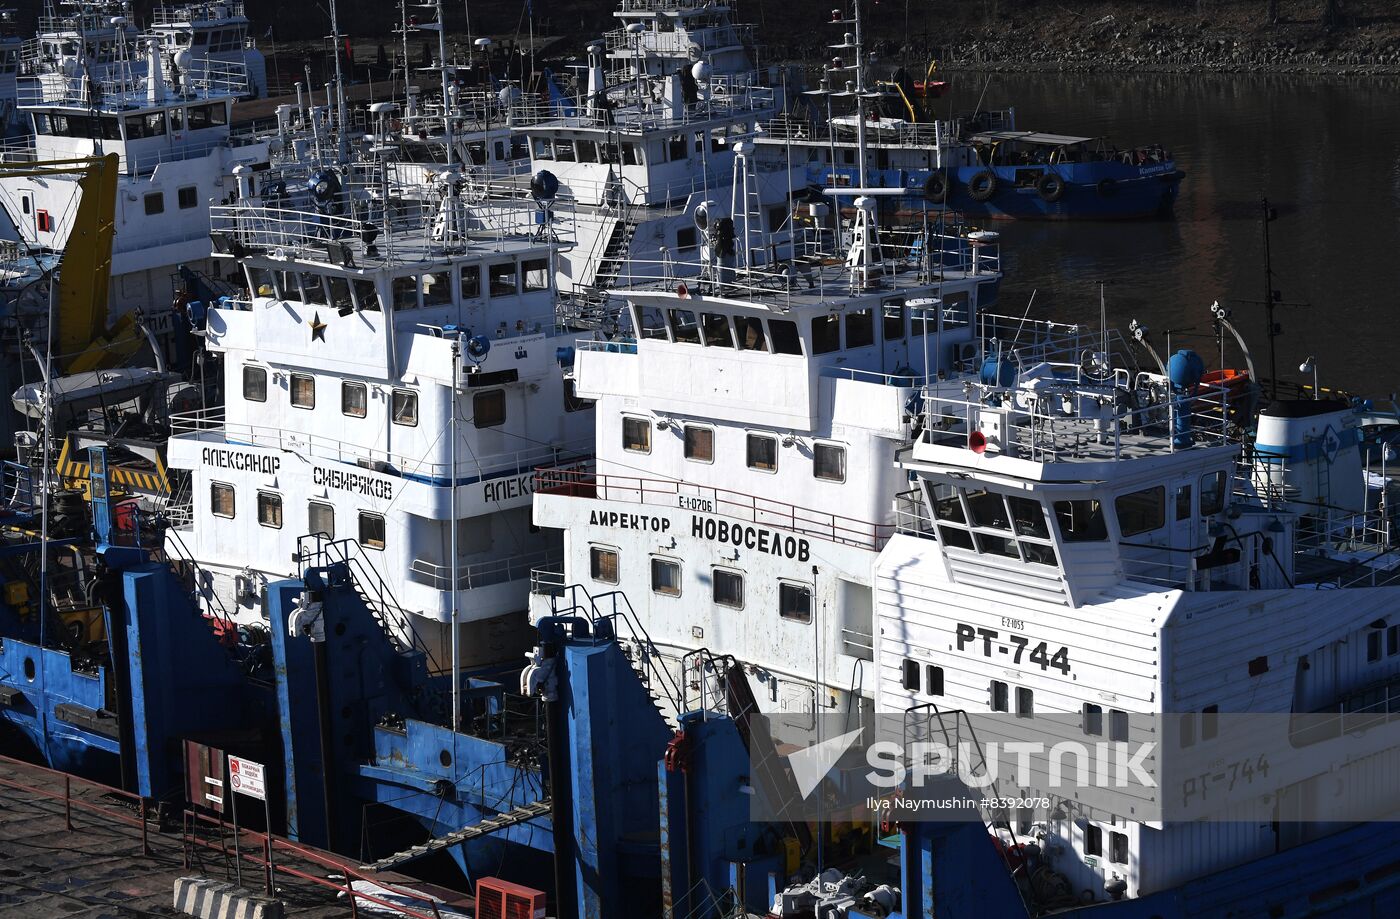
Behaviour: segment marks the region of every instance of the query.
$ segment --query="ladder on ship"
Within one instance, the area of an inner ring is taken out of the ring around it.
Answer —
[[[427,841],[369,864],[360,865],[360,871],[383,871],[452,847],[550,814],[552,805],[549,797],[516,808]]]

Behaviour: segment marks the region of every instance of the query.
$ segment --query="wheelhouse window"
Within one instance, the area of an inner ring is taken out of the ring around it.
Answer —
[[[1224,470],[1202,476],[1200,484],[1199,512],[1202,517],[1212,516],[1221,512],[1224,508],[1226,500],[1227,474]]]
[[[322,277],[318,274],[307,273],[303,272],[300,276],[303,302],[312,305],[328,305],[328,300]]]
[[[812,619],[812,590],[809,585],[793,583],[784,581],[779,583],[779,613],[781,618],[791,621],[803,623],[810,623]]]
[[[1054,502],[1054,509],[1062,540],[1067,543],[1106,540],[1108,536],[1105,518],[1099,501],[1095,499],[1078,499]]]
[[[144,195],[144,210],[146,215],[151,216],[162,214],[165,210],[163,192],[155,192]]]
[[[776,437],[758,434],[748,434],[746,441],[746,461],[749,468],[767,472],[775,472],[777,465],[777,451],[778,443]]]
[[[290,378],[290,396],[292,406],[305,409],[315,409],[315,380],[313,376],[293,373]]]
[[[480,266],[476,264],[462,266],[459,273],[461,296],[462,300],[478,299],[481,295],[481,275]]]
[[[845,319],[846,325],[846,345],[848,349],[873,345],[875,341],[873,310],[868,307],[861,310],[847,312]]]
[[[235,517],[235,488],[229,484],[213,482],[210,490],[211,498],[211,512],[214,516],[227,518],[231,519]]]
[[[665,596],[678,597],[681,593],[681,567],[678,561],[653,556],[651,560],[651,588],[654,593]]]
[[[590,546],[590,576],[593,580],[610,584],[617,584],[619,580],[619,554],[615,549],[598,546]]]
[[[698,462],[709,463],[714,462],[714,429],[708,427],[691,425],[685,425],[683,431],[683,449],[685,459]]]
[[[942,314],[943,330],[948,330],[968,326],[970,314],[969,305],[970,294],[966,291],[945,294],[942,298]]]
[[[378,549],[383,549],[386,544],[386,520],[383,515],[364,511],[360,511],[358,515],[358,524],[359,542],[366,547]]]
[[[815,443],[813,448],[814,476],[818,479],[837,482],[844,482],[846,477],[846,448],[837,444]]]
[[[719,568],[713,568],[712,575],[713,601],[719,605],[731,608],[742,609],[744,604],[744,581],[743,576],[740,572]]]
[[[308,534],[313,535],[320,535],[333,540],[335,536],[335,513],[334,508],[330,503],[311,501],[308,504]]]
[[[180,209],[191,209],[198,206],[198,191],[197,186],[185,186],[179,188],[177,192],[178,205]]]
[[[712,347],[735,348],[727,314],[701,313],[701,322],[705,346]]]
[[[417,309],[419,305],[419,299],[420,283],[417,274],[393,278],[391,284],[392,304],[395,311],[400,311]]]
[[[735,316],[734,320],[737,333],[738,345],[741,350],[763,352],[769,351],[762,320],[757,317]]]
[[[828,315],[815,318],[811,321],[813,354],[822,354],[834,352],[840,350],[840,317],[835,315]]]
[[[622,431],[623,446],[626,451],[649,454],[651,450],[651,422],[647,419],[629,416],[624,416],[623,420]]]
[[[673,339],[675,342],[700,344],[700,332],[695,313],[689,310],[672,309],[668,310]]]
[[[266,527],[280,529],[283,523],[283,509],[282,496],[276,493],[259,491],[257,497],[257,516],[259,525]]]
[[[516,262],[492,264],[488,270],[489,292],[491,298],[513,296],[518,293],[517,269]]]
[[[638,306],[635,310],[635,325],[638,337],[642,339],[657,340],[668,340],[668,336],[664,312],[657,306]]]
[[[1157,530],[1165,525],[1165,486],[1154,487],[1116,497],[1114,504],[1121,536],[1128,537]]]
[[[885,342],[899,341],[905,338],[905,308],[903,300],[892,300],[885,302],[882,306],[882,332]]]
[[[480,428],[495,427],[503,424],[506,419],[506,402],[504,390],[499,389],[475,393],[473,400],[473,422],[475,427]]]
[[[342,414],[350,417],[361,418],[366,417],[367,409],[367,388],[365,384],[357,382],[344,381],[341,388],[342,406]]]
[[[410,390],[396,389],[392,391],[391,402],[391,420],[393,424],[404,426],[416,426],[418,422],[418,394]]]
[[[1039,502],[1019,496],[1004,495],[983,489],[965,490],[943,486],[948,492],[947,496],[937,498],[934,505],[939,537],[946,545],[1024,562],[1056,566],[1057,559],[1044,512]]]
[[[327,278],[331,306],[341,315],[348,315],[355,310],[348,278],[332,275]]]
[[[450,274],[444,271],[422,275],[422,301],[425,308],[439,307],[451,305],[453,301],[452,295]]]
[[[242,375],[242,386],[243,396],[246,401],[262,403],[267,402],[267,370],[262,367],[244,365]]]
[[[796,323],[790,320],[775,320],[768,320],[768,327],[773,353],[777,354],[802,355],[801,340]]]
[[[526,292],[546,291],[550,289],[549,267],[547,259],[534,259],[521,262],[521,273],[523,280],[523,287]]]

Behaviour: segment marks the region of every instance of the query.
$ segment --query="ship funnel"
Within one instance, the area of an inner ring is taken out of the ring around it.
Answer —
[[[1259,413],[1253,464],[1263,471],[1272,489],[1282,494],[1291,512],[1314,516],[1358,514],[1366,510],[1365,491],[1366,477],[1363,473],[1360,445],[1360,431],[1355,412],[1342,400],[1277,400]]]

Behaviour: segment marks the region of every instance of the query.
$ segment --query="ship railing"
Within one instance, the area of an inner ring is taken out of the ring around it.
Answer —
[[[932,121],[927,123],[905,122],[871,131],[867,140],[876,145],[897,145],[903,147],[924,147],[935,148],[956,137],[956,124],[945,121]],[[827,121],[811,121],[785,114],[763,122],[761,135],[778,140],[829,142],[835,139],[848,144],[854,137],[854,127],[838,126],[833,137],[833,126]],[[841,165],[830,167],[830,173],[840,174]]]
[[[152,25],[167,26],[187,25],[198,22],[216,22],[246,16],[243,0],[212,0],[212,2],[187,2],[156,6],[152,11]]]
[[[687,11],[701,9],[709,11],[728,11],[730,6],[729,0],[622,0],[620,9],[623,14],[633,12]]]
[[[1298,521],[1295,531],[1295,552],[1343,557],[1362,563],[1358,568],[1334,579],[1335,586],[1344,587],[1376,582],[1382,572],[1364,562],[1396,549],[1391,515],[1385,508],[1373,509],[1362,512],[1352,512],[1330,507],[1321,507],[1317,512],[1303,515]]]
[[[11,461],[4,461],[0,468],[0,490],[3,494],[3,503],[5,507],[25,512],[29,512],[35,509],[35,492],[33,470],[29,465]]]
[[[278,427],[226,421],[224,409],[220,407],[171,414],[171,438],[185,440],[218,441],[288,451],[315,458],[331,460],[409,478],[429,480],[433,485],[447,486],[452,466],[446,462],[431,462],[420,456],[409,456],[325,436],[293,431]],[[483,455],[459,461],[456,467],[458,482],[528,473],[545,464],[569,463],[569,458],[591,455],[594,440],[591,436],[553,444],[544,444],[514,451]]]
[[[118,156],[118,171],[124,175],[135,176],[148,174],[164,163],[181,162],[204,158],[223,149],[240,147],[255,141],[247,140],[222,139],[196,144],[186,144],[136,156],[123,154]],[[73,158],[73,150],[42,142],[31,134],[23,138],[11,139],[0,142],[0,163],[24,163]],[[207,231],[201,226],[197,236],[207,235]]]
[[[1193,590],[1195,586],[1195,574],[1188,554],[1183,553],[1181,562],[1125,556],[1120,557],[1125,579],[1176,589]],[[1164,553],[1169,552],[1164,548]]]
[[[1226,385],[1202,384],[1193,392],[1142,407],[1118,407],[1119,394],[1128,392],[1133,378],[1126,370],[1115,370],[1098,379],[1078,363],[1039,362],[1052,373],[1044,390],[1010,389],[970,381],[957,383],[957,391],[967,393],[971,398],[960,398],[947,383],[924,387],[925,414],[933,423],[926,425],[920,439],[928,443],[964,441],[966,434],[949,435],[950,423],[966,431],[978,430],[985,414],[1001,414],[1002,432],[990,449],[1039,463],[1118,460],[1150,453],[1172,453],[1181,448],[1173,432],[1188,421],[1178,415],[1217,417],[1230,398]],[[1225,425],[1191,423],[1189,445],[1217,445],[1238,443],[1233,432]],[[1080,406],[1078,414],[1064,415],[1060,409],[1064,405]],[[1083,411],[1089,405],[1099,406],[1096,412]]]
[[[538,565],[560,563],[560,554],[550,551],[539,551],[498,559],[459,565],[457,575],[457,590],[466,591],[504,583],[531,579]],[[452,566],[421,558],[411,561],[409,579],[441,591],[452,590]]]
[[[562,596],[566,583],[563,559],[559,559],[531,569],[530,576],[530,593],[543,596]]]
[[[1392,679],[1384,683],[1367,686],[1344,697],[1339,701],[1319,710],[1293,715],[1290,726],[1290,742],[1297,748],[1349,735],[1357,735],[1371,728],[1400,719],[1400,680]]]
[[[916,488],[896,495],[894,499],[895,528],[896,532],[922,538],[937,539],[932,516],[929,512],[922,491]]]
[[[608,110],[607,127],[627,131],[646,131],[700,124],[743,115],[750,116],[773,112],[777,107],[774,91],[770,88],[727,77],[714,77],[702,87],[699,102],[680,105],[679,110],[669,102],[656,100],[647,93],[648,81],[643,80],[643,95],[638,99],[635,76],[626,71],[617,71],[609,77],[610,85],[616,86],[616,106]],[[548,124],[562,127],[593,128],[603,125],[602,119],[589,116],[586,111],[574,116],[560,116],[547,119]]]
[[[625,52],[635,55],[639,48],[642,55],[688,56],[692,48],[698,48],[701,53],[711,52],[723,48],[746,45],[752,42],[753,30],[751,24],[728,23],[721,25],[709,25],[696,28],[687,28],[666,32],[645,31],[635,36],[624,28],[616,29],[604,33],[603,37],[607,52]]]
[[[590,498],[611,502],[685,509],[753,524],[758,528],[767,527],[861,548],[879,550],[894,531],[894,525],[860,520],[838,514],[731,490],[679,481],[597,473],[585,466],[542,468],[536,474],[535,494]],[[781,534],[755,529],[731,530],[730,540],[739,539],[751,548],[756,544],[783,539]]]
[[[98,76],[71,76],[59,73],[41,73],[36,79],[19,82],[17,89],[18,104],[22,106],[50,106],[57,105],[118,111],[127,107],[141,108],[148,105],[149,87],[152,79],[161,82],[164,96],[171,102],[246,96],[250,90],[246,65],[241,62],[209,58],[196,58],[188,69],[180,73],[178,86],[171,84],[163,72],[150,76],[145,58],[138,54],[131,62],[114,62],[98,71]]]

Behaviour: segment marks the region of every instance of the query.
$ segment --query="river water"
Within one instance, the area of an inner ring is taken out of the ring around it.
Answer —
[[[1400,80],[1256,75],[990,75],[957,73],[953,108],[971,108],[986,86],[986,107],[1016,106],[1018,128],[1110,137],[1121,147],[1157,141],[1173,152],[1186,175],[1173,219],[1142,222],[998,222],[1007,276],[999,311],[1019,315],[1036,291],[1032,316],[1099,325],[1099,281],[1105,281],[1109,323],[1124,331],[1133,317],[1149,325],[1159,351],[1165,351],[1167,330],[1173,330],[1171,346],[1201,350],[1210,368],[1219,364],[1209,308],[1216,299],[1230,307],[1253,352],[1258,373],[1268,375],[1266,327],[1262,305],[1237,301],[1262,301],[1265,288],[1259,199],[1266,195],[1280,215],[1270,226],[1275,286],[1290,305],[1276,311],[1284,333],[1277,341],[1279,377],[1303,380],[1298,364],[1315,355],[1322,384],[1383,397],[1400,389],[1400,92]],[[1226,363],[1242,365],[1232,346]]]

